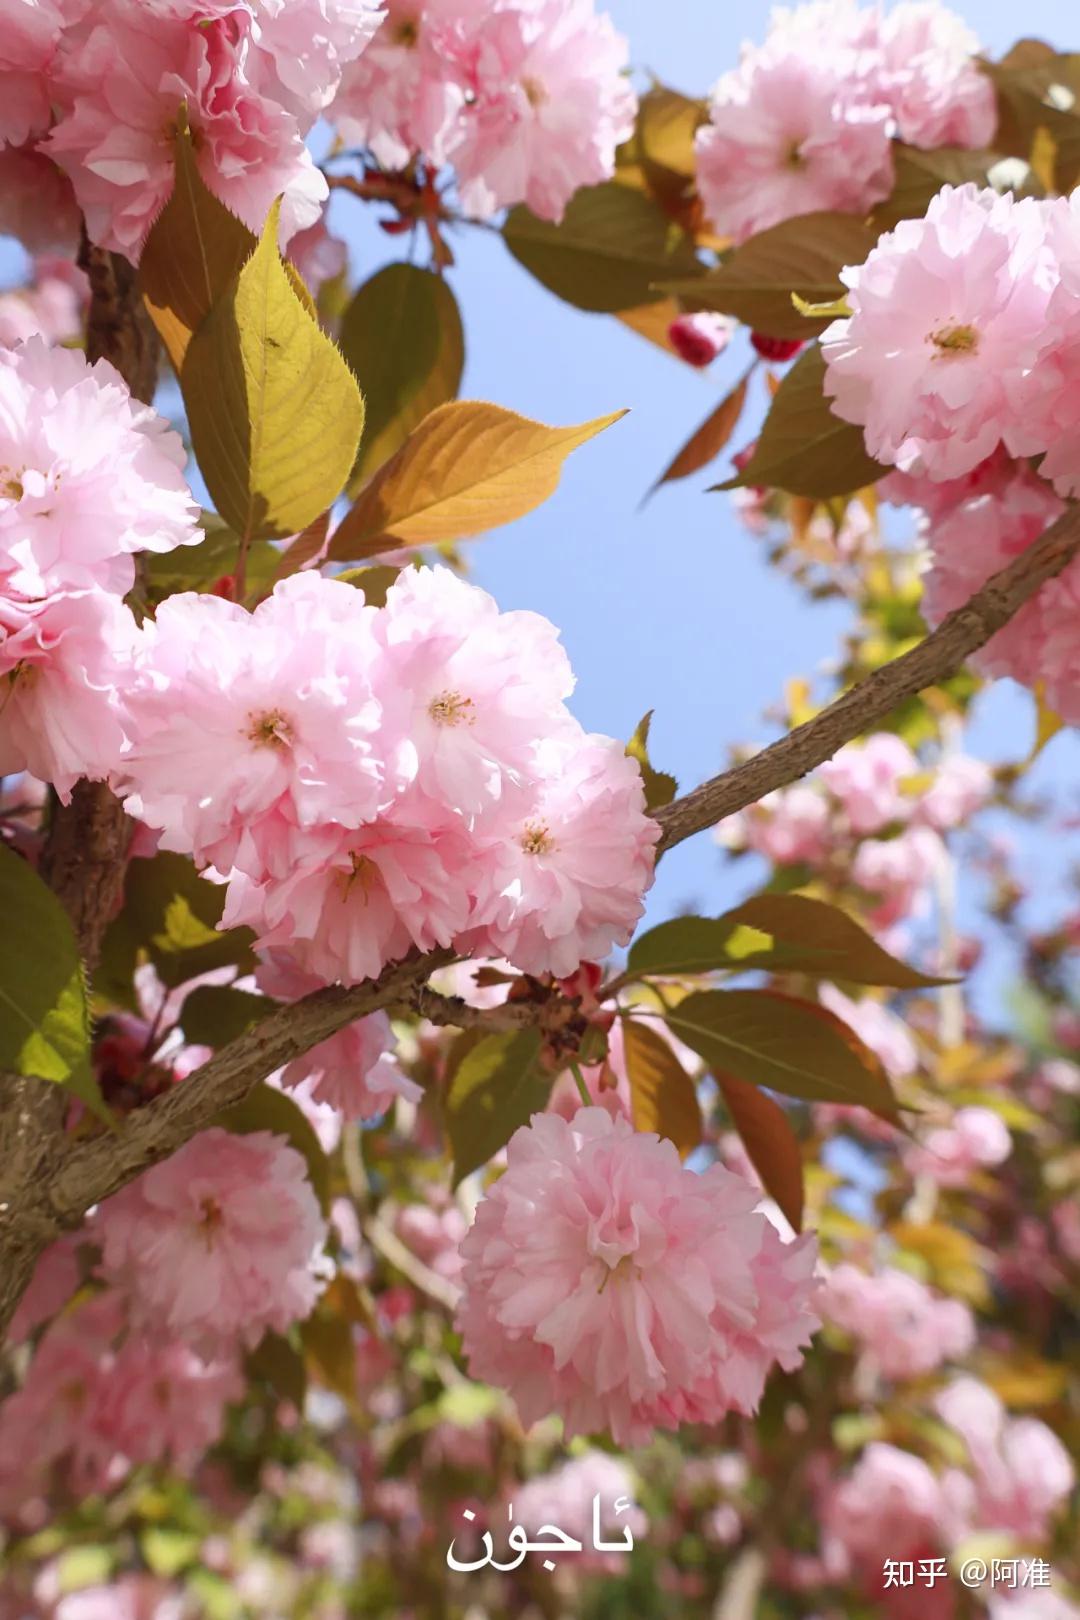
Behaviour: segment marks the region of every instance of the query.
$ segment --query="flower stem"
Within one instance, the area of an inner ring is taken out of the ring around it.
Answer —
[[[589,1107],[593,1105],[593,1101],[587,1089],[580,1067],[576,1061],[571,1058],[569,1065],[582,1101],[583,1106]]]

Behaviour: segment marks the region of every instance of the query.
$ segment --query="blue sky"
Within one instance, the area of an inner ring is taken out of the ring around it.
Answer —
[[[467,347],[464,396],[487,398],[552,423],[572,423],[628,406],[630,415],[571,457],[558,493],[533,515],[470,546],[473,576],[505,606],[540,610],[559,625],[578,676],[575,710],[587,727],[623,737],[653,708],[653,759],[688,787],[721,767],[731,743],[770,738],[762,713],[781,698],[787,677],[819,671],[836,652],[848,620],[842,605],[808,603],[765,562],[759,546],[739,525],[725,496],[705,493],[706,475],[663,489],[640,511],[644,490],[738,374],[743,353],[727,353],[705,377],[664,354],[609,317],[582,314],[561,303],[531,279],[490,232],[469,229],[454,240],[459,262],[451,277],[464,313]],[[630,40],[634,65],[689,93],[700,94],[737,59],[740,42],[763,35],[770,7],[766,0],[670,0],[608,0],[608,8]],[[752,879],[745,865],[726,869],[708,836],[698,837],[663,859],[648,912],[656,920],[687,904],[714,911],[737,899]],[[1002,682],[980,704],[969,745],[991,759],[1020,759],[1032,737],[1032,705],[1026,694]],[[338,197],[333,221],[350,245],[352,278],[359,283],[398,253],[397,243],[377,230],[370,209]],[[969,0],[962,9],[992,55],[1006,50],[1017,32],[1017,7],[1009,0]],[[1046,916],[1061,878],[1061,845],[1025,838],[1022,859],[1036,890],[1035,914]],[[1023,29],[1064,47],[1065,0],[1026,0]],[[1052,742],[1035,776],[1036,785],[1079,778],[1080,746],[1072,736]],[[18,257],[0,241],[0,280],[14,275]],[[740,443],[752,433],[749,417],[736,435]]]

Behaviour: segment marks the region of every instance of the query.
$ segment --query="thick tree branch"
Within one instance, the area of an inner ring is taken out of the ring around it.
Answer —
[[[885,719],[902,701],[956,674],[969,657],[988,642],[1045,583],[1060,573],[1080,552],[1080,506],[1073,506],[1006,568],[994,575],[971,600],[950,615],[914,649],[879,669],[810,720],[764,750],[656,812],[663,831],[658,854],[760,800],[767,793],[792,783],[831,757],[842,746]]]

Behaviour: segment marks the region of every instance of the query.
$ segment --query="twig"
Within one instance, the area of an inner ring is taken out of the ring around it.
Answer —
[[[658,854],[804,776],[844,745],[887,717],[902,701],[956,674],[970,655],[986,644],[1046,582],[1060,573],[1080,552],[1080,507],[1073,506],[1006,568],[994,575],[966,604],[953,612],[915,648],[877,671],[810,720],[764,750],[656,812],[662,831]]]

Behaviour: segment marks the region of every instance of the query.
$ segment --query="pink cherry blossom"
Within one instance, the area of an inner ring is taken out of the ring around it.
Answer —
[[[75,1293],[79,1280],[78,1239],[75,1234],[65,1234],[46,1249],[37,1263],[29,1286],[19,1303],[8,1329],[8,1343],[19,1345],[42,1325],[56,1315]]]
[[[966,825],[974,814],[986,804],[993,790],[993,772],[984,761],[967,755],[950,754],[940,764],[929,787],[920,797],[914,809],[913,820],[930,826],[939,832],[945,832]]]
[[[74,254],[79,238],[79,210],[68,178],[52,161],[33,146],[0,147],[0,234],[16,237],[29,252]]]
[[[29,285],[0,294],[0,346],[12,348],[34,336],[40,336],[48,345],[68,345],[82,338],[89,289],[86,277],[76,266],[65,260],[48,257],[35,261],[33,281]]]
[[[1039,1541],[1048,1535],[1053,1519],[1063,1507],[1077,1479],[1070,1456],[1054,1432],[1035,1417],[1009,1417],[999,1396],[972,1377],[955,1379],[936,1399],[937,1413],[964,1437],[970,1452],[974,1479],[973,1528],[1011,1533],[1021,1540]]]
[[[467,1219],[455,1203],[438,1199],[433,1192],[431,1204],[410,1203],[403,1206],[397,1214],[394,1224],[395,1234],[438,1275],[452,1282],[459,1281],[463,1266],[460,1246],[468,1227]]]
[[[124,1327],[123,1303],[111,1292],[85,1301],[77,1310],[62,1314],[46,1332],[36,1349],[23,1385],[0,1405],[0,1519],[15,1520],[31,1491],[43,1488],[49,1468],[62,1456],[65,1460],[65,1478],[74,1494],[101,1489],[111,1472],[116,1449],[101,1429],[99,1419],[102,1367],[107,1365]]]
[[[240,1343],[253,1346],[267,1327],[281,1332],[310,1313],[321,1288],[321,1251],[327,1231],[300,1155],[282,1139],[262,1130],[241,1137],[215,1126],[197,1136],[171,1158],[149,1170],[101,1206],[93,1223],[102,1248],[101,1275],[128,1295],[133,1319],[149,1330],[182,1340],[204,1354]]]
[[[435,165],[442,164],[457,133],[468,93],[468,42],[491,10],[486,0],[386,0],[386,17],[369,49],[344,72],[340,90],[330,114],[346,144],[369,148],[384,169],[403,169],[414,155],[422,155]]]
[[[402,785],[411,784],[438,807],[451,807],[469,817],[500,801],[510,785],[532,776],[535,744],[569,719],[563,701],[573,689],[573,675],[552,623],[531,612],[501,613],[491,596],[443,568],[404,569],[387,594],[385,608],[373,618],[375,637],[384,654],[373,680],[397,746],[390,775]]]
[[[63,591],[36,603],[8,596],[0,588],[0,776],[25,770],[52,784],[65,803],[80,776],[102,781],[118,765],[123,736],[117,705],[117,690],[129,667],[136,626],[129,609],[118,598],[99,590]]]
[[[947,1493],[927,1463],[921,1458],[890,1444],[874,1441],[865,1448],[851,1473],[828,1490],[822,1509],[827,1559],[841,1577],[852,1569],[869,1590],[885,1604],[893,1594],[883,1591],[883,1570],[886,1559],[916,1559],[935,1555],[950,1527]],[[917,1588],[918,1607],[911,1610],[911,1620],[933,1620],[940,1611],[933,1606],[937,1589]]]
[[[907,821],[914,801],[903,789],[905,779],[915,776],[919,769],[918,762],[908,746],[894,733],[880,732],[873,734],[860,744],[847,744],[820,767],[819,776],[842,805],[852,831],[860,836],[879,832],[890,823]]]
[[[593,0],[534,0],[491,8],[470,42],[469,99],[448,154],[455,166],[465,211],[480,216],[523,201],[542,218],[559,221],[575,190],[609,179],[614,169],[615,149],[631,135],[638,101],[626,75],[629,48],[606,14],[596,14]]]
[[[134,553],[146,550],[164,552],[203,538],[196,525],[197,510],[183,475],[186,454],[180,436],[150,408],[133,400],[119,373],[104,359],[91,366],[77,349],[50,348],[38,337],[11,350],[0,349],[0,588],[33,598],[57,589],[97,586],[123,595],[135,581]]]
[[[893,839],[867,839],[858,846],[851,868],[852,881],[877,900],[872,916],[873,926],[879,930],[886,929],[924,906],[927,888],[940,868],[945,852],[940,837],[929,827],[912,826]]]
[[[393,1054],[396,1044],[387,1014],[380,1011],[357,1020],[286,1065],[281,1074],[281,1084],[289,1090],[309,1081],[311,1098],[318,1104],[329,1104],[349,1120],[368,1120],[385,1112],[399,1096],[415,1103],[422,1095],[421,1089],[403,1072]],[[320,987],[322,981],[299,970],[287,957],[277,952],[264,959],[255,975],[260,989],[280,1000],[294,1000]]]
[[[232,1355],[205,1361],[185,1343],[161,1338],[156,1332],[151,1337],[130,1334],[103,1371],[98,1391],[97,1423],[129,1467],[167,1459],[181,1471],[192,1468],[221,1435],[226,1404],[242,1400],[246,1385],[238,1362]]]
[[[891,1267],[869,1274],[846,1262],[831,1269],[823,1284],[820,1302],[822,1315],[853,1336],[862,1351],[885,1378],[913,1378],[934,1370],[944,1362],[967,1354],[975,1342],[975,1325],[970,1309],[960,1301],[936,1295],[910,1274]]]
[[[971,471],[1002,443],[1011,451],[1030,446],[1030,423],[1055,385],[1054,369],[1039,364],[1056,337],[1049,310],[1056,277],[1048,236],[1046,205],[968,186],[943,188],[933,199],[923,220],[906,220],[881,238],[863,265],[842,272],[853,314],[830,325],[821,339],[827,365],[826,388],[837,416],[862,426],[868,451],[880,461],[942,481]]]
[[[541,1526],[555,1524],[582,1544],[586,1568],[618,1563],[607,1554],[594,1552],[594,1498],[599,1497],[601,1539],[619,1540],[627,1527],[636,1541],[647,1536],[649,1518],[635,1502],[635,1480],[625,1459],[589,1447],[545,1473],[534,1476],[513,1491],[512,1501],[514,1522],[522,1524],[530,1535],[541,1533]],[[617,1514],[614,1505],[623,1498],[626,1505]]]
[[[809,784],[796,785],[769,793],[748,810],[721,823],[716,835],[718,843],[748,847],[779,865],[805,864],[821,866],[832,852],[836,836],[835,819],[825,795]]]
[[[701,368],[709,365],[726,347],[736,326],[731,318],[708,311],[679,315],[668,328],[668,339],[681,358],[691,365]]]
[[[329,189],[304,145],[298,119],[274,96],[256,40],[252,13],[242,6],[174,5],[167,0],[97,0],[84,20],[65,31],[51,82],[60,113],[43,149],[69,174],[93,240],[137,260],[149,228],[173,186],[173,150],[168,134],[184,104],[196,139],[197,160],[205,182],[254,230],[261,230],[274,198],[283,194],[281,241],[317,220]]]
[[[125,695],[125,723],[130,739],[120,786],[131,815],[163,832],[163,846],[191,853],[227,873],[234,864],[257,880],[270,871],[287,872],[308,846],[309,832],[333,821],[352,826],[376,814],[384,771],[375,743],[381,714],[370,687],[374,612],[351,586],[307,572],[281,581],[253,613],[215,596],[186,593],[168,598],[141,633],[133,682]]]
[[[822,1004],[844,1021],[880,1059],[890,1078],[897,1080],[913,1074],[919,1066],[918,1050],[908,1028],[900,1017],[881,1002],[866,997],[854,1002],[832,985],[826,984],[821,987],[820,998]]]
[[[721,78],[711,93],[710,120],[696,135],[698,187],[709,219],[718,232],[739,242],[788,218],[820,210],[863,212],[890,193],[894,181],[889,138],[890,112],[886,103],[869,99],[853,70],[853,55],[820,40],[801,48],[777,44],[746,53],[739,67]]]
[[[526,972],[568,976],[585,960],[601,961],[615,945],[626,945],[643,910],[643,896],[652,882],[653,850],[659,834],[658,824],[647,816],[640,771],[616,741],[575,730],[568,721],[563,733],[538,743],[533,764],[537,787],[526,810],[505,817],[497,810],[477,832],[480,854],[473,880],[474,910],[466,941],[481,955],[503,955]]]
[[[978,66],[979,40],[958,15],[933,0],[902,0],[883,17],[880,30],[881,64],[875,75],[879,90],[892,109],[897,136],[907,144],[924,148],[950,146],[981,149],[992,144],[997,118],[992,80]]]
[[[569,1434],[609,1431],[620,1446],[644,1441],[656,1427],[675,1428],[682,1421],[715,1422],[727,1410],[753,1411],[773,1361],[792,1370],[817,1323],[813,1311],[815,1244],[809,1236],[785,1246],[756,1206],[758,1192],[716,1164],[698,1176],[683,1168],[672,1144],[595,1108],[581,1109],[570,1123],[554,1114],[537,1115],[509,1141],[506,1170],[481,1203],[463,1246],[465,1296],[458,1319],[473,1375],[511,1390],[526,1424],[556,1410]]]
[[[5,0],[0,9],[0,145],[20,146],[47,130],[50,120],[49,68],[66,19],[62,0]]]
[[[346,66],[362,55],[385,16],[376,0],[245,0],[244,8],[254,15],[252,34],[260,59],[252,77],[264,82],[271,75],[274,98],[299,118],[303,129],[332,103]],[[203,0],[196,0],[195,10],[208,9]],[[236,0],[228,0],[226,9],[236,9]]]
[[[400,959],[411,949],[429,950],[450,944],[464,930],[469,914],[469,847],[461,831],[434,832],[402,811],[399,819],[384,817],[359,829],[329,828],[309,839],[309,852],[285,878],[259,886],[241,874],[233,874],[222,922],[229,927],[241,924],[254,928],[264,949],[285,949],[305,971],[327,982],[355,983],[378,975],[389,962]]]
[[[48,1620],[185,1620],[186,1607],[183,1599],[163,1581],[148,1574],[126,1574],[106,1586],[87,1587],[62,1595]]]
[[[997,460],[988,464],[968,487],[960,502],[926,523],[933,547],[933,564],[925,580],[925,613],[933,624],[969,599],[994,572],[1007,565],[1040,535],[1064,510],[1063,504],[1044,481],[1023,464]],[[1080,562],[1075,560],[1055,579],[1048,581],[972,659],[975,666],[988,675],[1012,677],[1033,688],[1041,686],[1048,705],[1068,723],[1080,722],[1080,644],[1075,632],[1080,601]]]
[[[288,258],[298,271],[313,297],[317,299],[325,283],[334,281],[346,273],[348,262],[348,250],[345,242],[330,232],[324,216],[313,225],[295,234],[290,240]]]
[[[1011,1136],[1001,1116],[986,1107],[971,1105],[958,1109],[949,1125],[929,1130],[916,1148],[904,1147],[904,1163],[910,1174],[924,1176],[943,1187],[963,1187],[974,1171],[999,1165],[1008,1158],[1012,1150]]]

